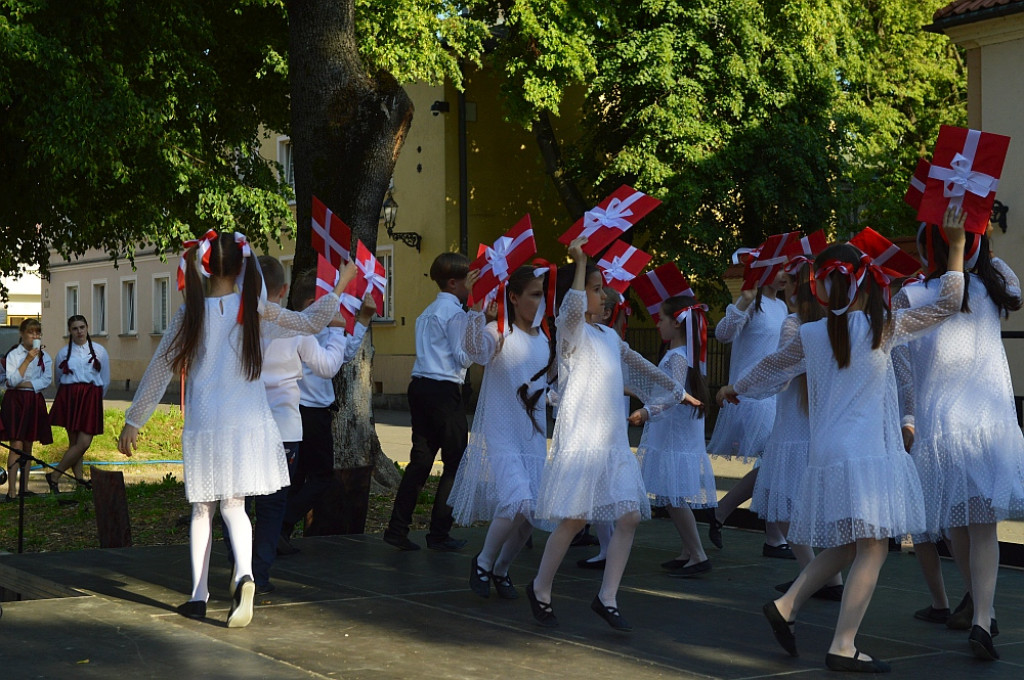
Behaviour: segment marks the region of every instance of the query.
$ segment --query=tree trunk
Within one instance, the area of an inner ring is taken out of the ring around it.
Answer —
[[[532,130],[538,145],[545,166],[545,170],[554,184],[564,205],[573,221],[579,220],[590,207],[575,184],[567,178],[566,171],[560,152],[560,147],[547,112],[541,112],[532,126]]]
[[[290,35],[291,130],[297,209],[296,249],[293,272],[315,269],[317,256],[311,245],[311,202],[314,194],[351,227],[353,253],[358,238],[373,252],[376,248],[380,209],[413,115],[412,101],[390,73],[370,74],[359,55],[354,30],[354,0],[291,0],[288,4]],[[400,475],[383,453],[373,425],[370,372],[372,353],[372,337],[333,381],[340,408],[334,422],[336,469],[374,465],[376,482],[388,487],[396,486]]]

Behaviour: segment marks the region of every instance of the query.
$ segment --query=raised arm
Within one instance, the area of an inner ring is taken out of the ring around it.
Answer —
[[[340,300],[334,293],[325,295],[311,304],[305,309],[298,312],[286,309],[277,304],[268,302],[265,306],[261,315],[261,334],[264,340],[268,341],[276,338],[289,337],[297,335],[312,335],[318,332],[328,325],[335,316],[340,306]]]
[[[715,327],[715,336],[720,342],[729,343],[733,342],[748,322],[750,317],[749,307],[753,300],[755,294],[753,290],[743,291],[734,304],[730,304],[726,310],[726,314]]]
[[[799,332],[785,347],[764,358],[734,385],[727,385],[721,388],[718,394],[719,403],[726,401],[738,403],[737,397],[743,396],[754,399],[761,399],[774,395],[788,382],[805,371],[805,359],[801,336]]]
[[[301,361],[316,375],[323,378],[333,378],[338,372],[345,361],[348,340],[343,329],[333,327],[328,329],[322,345],[315,336],[304,336],[298,341],[297,352]]]
[[[496,323],[488,323],[485,314],[481,311],[471,311],[469,311],[463,339],[463,349],[467,356],[475,363],[485,365],[494,357],[498,349],[501,339],[498,333]]]

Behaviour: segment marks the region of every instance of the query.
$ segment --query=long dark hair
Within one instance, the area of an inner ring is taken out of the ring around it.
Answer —
[[[699,365],[689,365],[687,372],[685,390],[701,402],[700,406],[692,406],[693,411],[690,415],[694,418],[702,418],[706,416],[706,404],[710,403],[711,397],[707,382],[700,370],[699,362],[695,362]],[[698,304],[694,297],[687,295],[681,295],[667,298],[661,305],[660,313],[674,318],[683,309]],[[689,335],[690,341],[695,345],[691,348],[693,356],[700,357],[702,349],[700,343],[699,322],[696,313],[691,312],[686,322],[690,324]]]
[[[517,396],[530,418],[534,429],[544,435],[545,431],[536,420],[535,413],[538,403],[545,390],[541,388],[530,393],[530,385],[548,370],[554,346],[549,340],[549,356],[548,363],[530,379],[529,383],[523,383],[517,390]],[[516,269],[509,277],[506,288],[506,307],[508,311],[510,333],[516,332],[515,319],[515,309],[511,303],[510,294],[522,295],[527,285],[535,279],[533,267],[524,266]],[[546,287],[549,274],[545,273],[542,278],[542,284]]]
[[[801,324],[820,320],[827,313],[818,300],[811,286],[812,270],[809,262],[805,262],[793,271],[788,271],[789,275],[795,279],[796,283],[794,296],[795,300],[795,312]],[[805,414],[809,413],[809,400],[806,373],[802,373],[797,377],[798,393],[798,403]]]
[[[84,322],[88,330],[88,323],[86,319],[83,315],[73,315],[67,319],[67,328],[69,332],[69,337],[66,356],[58,367],[66,374],[71,373],[68,364],[71,355],[73,340],[70,335],[71,325],[78,321]],[[91,339],[91,336],[87,329],[87,341],[89,348],[91,357],[90,362],[96,371],[101,371],[101,363],[98,359]]]
[[[848,367],[850,363],[850,342],[848,320],[848,313],[836,314],[831,311],[841,309],[849,304],[849,281],[847,276],[838,271],[833,271],[828,276],[830,291],[828,302],[827,329],[834,357],[840,369]],[[891,313],[885,299],[884,293],[871,275],[865,275],[859,287],[858,295],[866,295],[864,309],[872,329],[872,349],[878,349],[881,345],[883,327],[890,321]],[[855,247],[845,242],[827,247],[815,260],[815,269],[822,268],[830,259],[848,264],[856,271],[861,265],[861,252]]]
[[[987,235],[968,232],[967,239],[979,239],[977,262],[973,269],[964,273],[965,281],[961,312],[970,314],[969,297],[969,278],[972,273],[982,281],[992,301],[996,306],[1000,315],[1008,318],[1009,312],[1021,310],[1022,304],[1021,297],[1012,295],[1007,289],[1008,285],[1005,275],[991,264],[990,244]],[[932,270],[925,279],[929,281],[939,277],[948,271],[948,262],[949,248],[948,243],[941,229],[935,225],[927,225],[919,234],[918,239],[931,239],[930,257],[935,261],[927,263]],[[969,241],[965,246],[965,250],[969,250],[974,241]]]
[[[196,249],[192,248],[186,253],[185,288],[185,311],[183,321],[168,349],[175,372],[187,372],[197,356],[202,337],[205,318],[205,286],[195,264]],[[242,336],[241,360],[244,377],[250,381],[259,379],[262,367],[262,349],[260,339],[258,305],[261,280],[255,262],[246,267],[242,287],[241,314]],[[244,259],[239,245],[235,242],[233,232],[220,232],[210,247],[209,267],[211,276],[225,276],[236,277],[242,269]]]

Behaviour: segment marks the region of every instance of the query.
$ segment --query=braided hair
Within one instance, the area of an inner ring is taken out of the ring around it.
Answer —
[[[63,373],[66,375],[71,373],[68,364],[71,355],[73,340],[70,334],[72,324],[80,321],[86,325],[86,336],[91,358],[89,361],[97,372],[101,371],[102,365],[97,356],[88,329],[88,323],[86,319],[83,315],[73,315],[67,319],[67,326],[69,333],[69,337],[66,356],[59,366]]]

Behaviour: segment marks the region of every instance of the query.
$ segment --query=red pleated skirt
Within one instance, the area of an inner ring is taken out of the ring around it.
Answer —
[[[64,428],[69,432],[81,432],[92,435],[100,434],[104,431],[102,387],[89,383],[60,384],[49,414],[50,425]]]
[[[4,438],[10,441],[37,442],[50,445],[53,441],[44,396],[31,390],[9,389],[5,393],[0,408],[0,419],[5,430]]]

